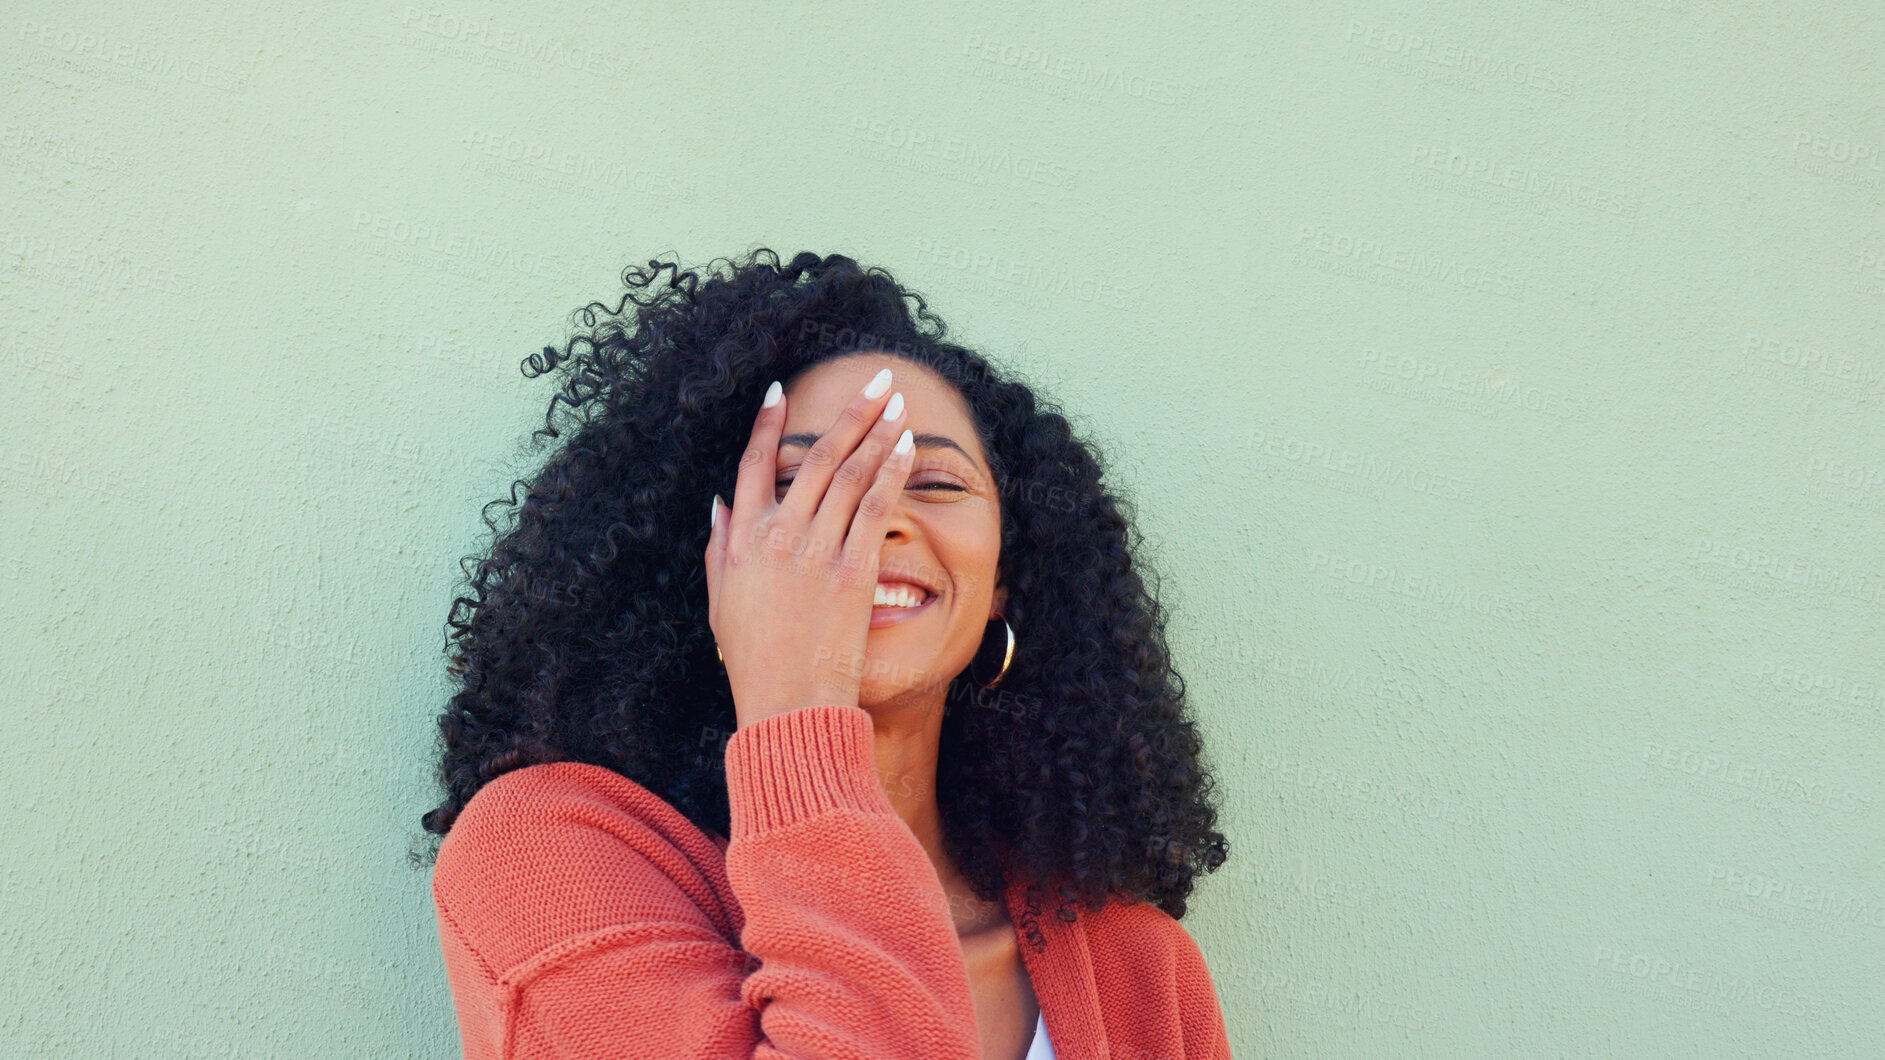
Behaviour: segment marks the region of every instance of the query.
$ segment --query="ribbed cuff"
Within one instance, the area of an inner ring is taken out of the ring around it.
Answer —
[[[895,814],[876,772],[872,718],[861,707],[831,704],[798,708],[758,721],[730,736],[725,749],[725,768],[731,811],[730,840],[788,825],[833,809],[848,809],[868,813]]]

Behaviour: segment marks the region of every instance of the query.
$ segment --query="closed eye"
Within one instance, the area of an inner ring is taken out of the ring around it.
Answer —
[[[906,488],[914,490],[934,489],[949,490],[960,492],[967,492],[966,488],[956,484],[944,482],[935,482],[914,485]],[[779,480],[776,484],[776,489],[787,489],[793,480]]]

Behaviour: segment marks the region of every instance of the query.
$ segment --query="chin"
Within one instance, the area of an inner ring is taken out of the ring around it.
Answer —
[[[902,664],[890,663],[876,657],[870,657],[866,664],[874,672],[888,671],[900,675],[897,680],[865,681],[860,685],[858,701],[865,708],[915,705],[911,702],[918,697],[941,699],[947,688],[947,680],[932,681],[925,678],[924,672]]]

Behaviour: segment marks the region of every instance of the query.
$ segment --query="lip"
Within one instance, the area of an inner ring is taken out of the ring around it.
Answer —
[[[939,595],[932,590],[925,601],[921,604],[911,608],[873,606],[868,628],[873,630],[892,626],[906,622],[924,613],[938,601]]]
[[[904,569],[880,566],[876,579],[881,583],[898,583],[911,585],[922,589],[932,597],[940,594],[940,590],[928,579],[920,576],[914,572]]]

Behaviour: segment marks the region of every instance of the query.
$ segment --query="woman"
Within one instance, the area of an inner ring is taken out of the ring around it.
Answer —
[[[882,270],[803,252],[786,265],[764,250],[696,272],[657,262],[627,272],[623,302],[583,309],[588,332],[530,362],[533,376],[562,364],[567,377],[539,434],[558,439],[557,405],[567,405],[573,431],[540,473],[450,616],[458,691],[442,716],[444,802],[423,823],[440,836],[432,887],[445,961],[468,1060],[550,1057],[1228,1058],[1228,1043],[1209,973],[1181,918],[1195,878],[1225,861],[1209,777],[1165,647],[1161,613],[1134,567],[1124,506],[1104,489],[1094,452],[1028,389],[945,337],[944,324]]]

